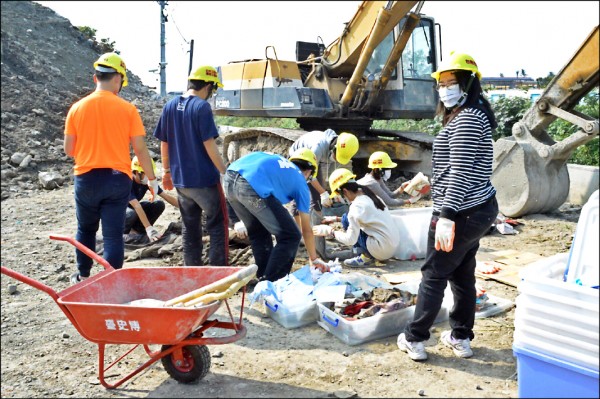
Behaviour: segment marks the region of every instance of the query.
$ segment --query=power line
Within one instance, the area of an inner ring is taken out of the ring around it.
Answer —
[[[181,37],[184,41],[185,43],[189,45],[190,42],[187,40],[185,38],[181,32],[175,20],[174,15],[175,8],[173,8],[170,15],[174,25],[175,25],[176,28]]]

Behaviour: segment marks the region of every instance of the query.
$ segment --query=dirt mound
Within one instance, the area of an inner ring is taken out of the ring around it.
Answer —
[[[2,200],[14,196],[28,196],[42,187],[38,177],[39,172],[55,171],[66,181],[71,180],[73,161],[63,153],[63,133],[65,117],[72,104],[94,90],[92,64],[103,51],[97,43],[88,38],[66,19],[47,7],[28,1],[2,1],[1,6],[1,82],[2,86],[1,107],[1,140]],[[148,134],[151,135],[160,114],[164,102],[132,72],[128,71],[129,86],[122,91],[123,98],[131,101],[138,107]],[[158,144],[156,140],[148,140],[148,147],[158,154]]]

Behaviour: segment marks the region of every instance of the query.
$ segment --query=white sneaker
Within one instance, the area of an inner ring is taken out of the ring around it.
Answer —
[[[350,259],[344,260],[344,265],[354,268],[368,267],[374,265],[374,260],[368,257],[363,254],[362,254],[358,256]]]
[[[425,350],[424,344],[421,342],[411,342],[407,341],[404,333],[402,333],[398,336],[397,343],[399,349],[407,353],[409,357],[413,360],[417,361],[426,360],[427,358],[427,354]]]
[[[90,277],[84,277],[79,274],[79,272],[76,272],[70,276],[70,279],[71,285],[74,285]]]
[[[455,339],[451,334],[451,330],[446,331],[442,332],[441,337],[441,342],[446,346],[452,348],[454,352],[457,357],[466,358],[473,356],[473,353],[470,346],[470,339]]]

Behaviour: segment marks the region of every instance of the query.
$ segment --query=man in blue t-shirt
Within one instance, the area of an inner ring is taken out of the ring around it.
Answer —
[[[290,272],[296,255],[301,238],[303,238],[309,257],[310,264],[323,272],[327,271],[327,267],[317,254],[309,215],[310,197],[307,180],[316,174],[317,168],[316,158],[310,150],[303,150],[303,154],[292,156],[289,160],[279,155],[262,152],[251,153],[233,162],[227,169],[223,182],[225,193],[230,204],[246,227],[255,260],[258,267],[257,276],[259,280],[276,281]],[[294,200],[299,212],[301,230],[284,205]],[[276,237],[276,244],[273,246],[272,235]]]
[[[216,69],[210,66],[201,66],[191,73],[188,79],[188,88],[187,92],[170,100],[164,107],[153,135],[161,141],[161,155],[163,167],[163,187],[168,190],[176,188],[179,200],[179,207],[182,219],[182,230],[184,266],[203,266],[202,253],[202,214],[206,215],[206,229],[210,237],[209,264],[215,266],[228,266],[228,222],[227,207],[220,180],[221,174],[225,173],[226,168],[217,147],[216,140],[218,133],[210,105],[206,100],[222,86]]]

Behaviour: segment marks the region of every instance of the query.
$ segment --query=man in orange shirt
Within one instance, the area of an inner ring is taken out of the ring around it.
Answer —
[[[132,172],[130,166],[130,144],[148,177],[152,202],[158,190],[158,185],[144,138],[145,130],[140,116],[135,106],[118,96],[120,89],[128,84],[125,63],[117,53],[105,53],[94,63],[96,91],[75,103],[70,109],[66,118],[64,148],[66,154],[74,158],[74,190],[78,228],[77,226],[76,240],[95,252],[97,230],[101,221],[104,246],[104,258],[116,269],[122,268],[124,260],[124,248],[123,233],[126,210],[132,183]],[[89,277],[93,262],[91,258],[76,249],[76,256],[78,271],[71,276],[71,283],[74,284]]]

